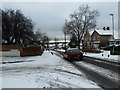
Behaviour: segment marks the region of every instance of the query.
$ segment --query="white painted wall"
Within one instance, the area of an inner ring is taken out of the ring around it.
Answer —
[[[18,49],[14,49],[10,51],[3,51],[1,52],[0,50],[0,57],[8,57],[6,56],[11,57],[19,57],[20,55],[20,51],[16,50]]]
[[[120,17],[118,17],[118,39],[120,39]],[[120,16],[120,0],[118,3],[118,16]]]

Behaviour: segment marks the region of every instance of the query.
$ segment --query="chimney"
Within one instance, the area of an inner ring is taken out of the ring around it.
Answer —
[[[106,30],[105,26],[104,28],[103,26],[103,30]]]
[[[106,30],[110,30],[110,27],[107,27]]]

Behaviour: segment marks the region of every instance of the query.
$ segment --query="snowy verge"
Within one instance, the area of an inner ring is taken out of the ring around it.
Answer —
[[[87,78],[83,73],[74,68],[71,64],[59,57],[55,55],[53,55],[49,52],[44,52],[42,56],[33,56],[25,58],[23,59],[32,60],[31,62],[13,63],[4,64],[2,65],[3,71],[2,76],[2,88],[98,88],[102,90],[97,84],[93,82],[88,79]],[[10,60],[14,60],[13,58],[9,57],[7,58]],[[14,59],[19,59],[20,58],[16,58]]]
[[[101,58],[99,59],[103,60],[101,59],[114,62],[120,62],[120,55],[110,55],[110,51],[104,51],[101,53],[84,53],[84,56],[94,57],[97,58]]]

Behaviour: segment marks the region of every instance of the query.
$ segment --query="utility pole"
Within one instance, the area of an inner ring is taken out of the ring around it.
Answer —
[[[112,22],[113,34],[113,40],[114,38],[114,14],[110,14],[111,17],[112,15]]]
[[[110,16],[112,16],[113,39],[116,40],[114,39],[114,14],[110,14]],[[113,45],[113,54],[114,54],[115,50],[114,50],[114,45]],[[114,41],[115,42],[115,41]],[[114,43],[115,44],[115,43]]]

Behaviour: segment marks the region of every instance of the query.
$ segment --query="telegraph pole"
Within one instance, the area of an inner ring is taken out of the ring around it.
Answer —
[[[114,14],[110,14],[111,17],[112,15],[112,22],[113,34],[113,40],[114,38]]]
[[[114,14],[110,14],[111,17],[112,15],[112,22],[113,34],[113,40],[114,38]],[[114,49],[114,44],[113,47],[113,55],[114,53],[115,50]],[[115,42],[115,41],[114,40],[114,42]]]

